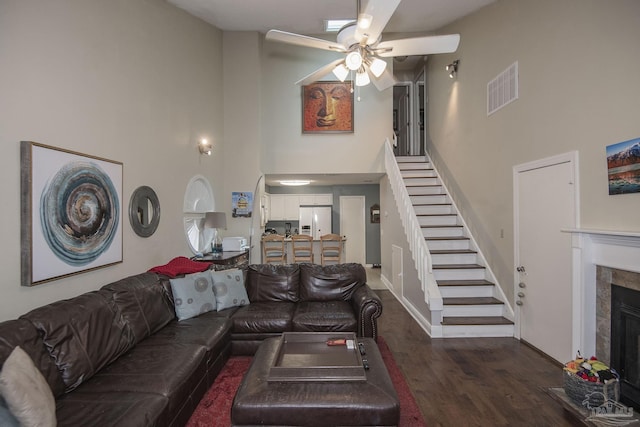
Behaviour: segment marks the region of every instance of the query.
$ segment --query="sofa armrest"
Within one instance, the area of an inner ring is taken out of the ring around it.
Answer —
[[[369,337],[377,340],[377,319],[382,313],[382,302],[378,295],[366,284],[356,289],[352,296],[351,303],[353,308],[358,317],[358,328],[357,335],[360,337]]]

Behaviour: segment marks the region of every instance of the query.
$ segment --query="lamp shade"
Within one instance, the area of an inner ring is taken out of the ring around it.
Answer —
[[[226,228],[226,216],[225,212],[206,212],[205,215],[204,228],[215,228],[217,229],[222,228]]]

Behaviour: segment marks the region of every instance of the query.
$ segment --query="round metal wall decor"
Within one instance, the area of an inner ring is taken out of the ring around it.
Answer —
[[[129,206],[129,217],[131,226],[136,234],[142,237],[149,237],[155,232],[159,224],[160,218],[160,209],[159,200],[153,189],[147,186],[140,186],[132,194]]]
[[[71,266],[83,266],[93,261],[108,249],[118,229],[119,213],[120,208],[116,189],[108,175],[94,163],[72,162],[63,166],[46,186],[40,198],[40,220],[44,237],[51,250],[60,259]]]

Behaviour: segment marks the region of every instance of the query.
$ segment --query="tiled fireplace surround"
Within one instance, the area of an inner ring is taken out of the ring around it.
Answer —
[[[640,291],[640,232],[620,232],[578,229],[580,230],[567,230],[572,233],[573,289],[573,336],[572,345],[574,353],[579,350],[585,358],[594,355],[604,362],[609,364],[610,348],[611,283]]]

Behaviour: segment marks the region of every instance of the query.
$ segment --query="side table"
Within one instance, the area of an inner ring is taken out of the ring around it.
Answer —
[[[213,263],[213,270],[222,270],[236,268],[242,268],[247,266],[249,261],[249,253],[246,249],[245,251],[225,251],[217,253],[210,253],[200,257],[192,257],[192,261],[205,262],[209,262]]]

